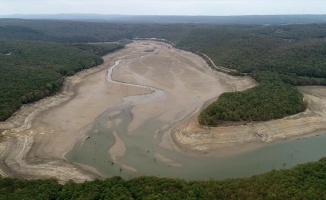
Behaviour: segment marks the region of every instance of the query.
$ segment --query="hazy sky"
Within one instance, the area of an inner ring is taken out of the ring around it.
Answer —
[[[326,14],[326,0],[0,0],[0,15],[15,14],[46,14],[69,13],[86,13],[109,14],[149,15],[251,15],[298,14]]]

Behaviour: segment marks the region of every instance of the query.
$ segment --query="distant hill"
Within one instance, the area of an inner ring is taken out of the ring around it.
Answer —
[[[178,48],[198,53],[204,53],[212,59],[216,66],[221,66],[235,70],[233,75],[250,74],[257,81],[265,84],[245,93],[226,96],[223,102],[212,107],[201,117],[200,122],[207,125],[215,125],[222,120],[233,121],[258,121],[279,118],[303,111],[305,107],[302,97],[297,90],[289,88],[286,84],[295,85],[326,85],[326,23],[316,23],[296,24],[300,21],[308,22],[306,16],[287,16],[283,18],[279,16],[252,16],[234,17],[233,23],[236,20],[259,23],[260,25],[251,24],[183,23],[136,23],[118,22],[118,20],[128,19],[128,16],[115,16],[115,22],[105,21],[96,21],[45,19],[0,19],[0,40],[26,40],[56,42],[68,44],[121,41],[129,41],[135,38],[162,38],[170,41]],[[166,16],[158,20],[167,20],[171,22],[175,19],[181,20],[181,17]],[[254,97],[265,103],[257,105],[252,101],[243,101]],[[234,105],[243,105],[242,109],[234,109]],[[147,16],[143,19],[153,20],[158,19]],[[263,91],[270,91],[268,97]],[[266,22],[271,22],[280,23],[275,25]],[[223,114],[216,116],[216,111]],[[278,103],[277,109],[275,105],[276,99]],[[184,17],[189,21],[191,17]],[[290,22],[294,24],[287,24],[283,22]],[[193,17],[197,20],[202,17]],[[139,20],[142,16],[137,16]],[[218,108],[223,108],[223,112]],[[11,52],[7,50],[6,54]],[[234,102],[231,106],[230,102]]]
[[[0,18],[8,18],[31,19],[43,19],[66,20],[89,21],[97,21],[118,22],[141,23],[203,23],[226,24],[247,24],[268,25],[291,24],[326,23],[326,15],[258,15],[236,16],[169,16],[147,15],[112,15],[90,14],[49,14],[47,15],[0,15]]]

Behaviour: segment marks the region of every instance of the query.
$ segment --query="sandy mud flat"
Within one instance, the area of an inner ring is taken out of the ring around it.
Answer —
[[[105,61],[102,65],[79,73],[66,79],[64,87],[61,93],[55,96],[46,98],[33,104],[23,106],[14,116],[5,122],[0,122],[0,129],[3,136],[0,145],[0,175],[5,176],[32,178],[46,178],[53,177],[64,183],[70,179],[78,182],[103,177],[96,169],[88,166],[72,163],[64,159],[65,154],[74,148],[75,144],[87,142],[90,137],[84,134],[90,130],[98,118],[109,110],[118,110],[128,112],[123,106],[129,105],[131,118],[124,133],[118,130],[111,135],[115,139],[115,143],[103,152],[126,170],[137,172],[135,167],[124,164],[120,159],[127,154],[130,143],[126,143],[125,135],[135,137],[142,132],[138,130],[153,130],[151,136],[155,139],[160,138],[159,146],[188,154],[226,154],[239,151],[239,146],[249,149],[265,143],[312,133],[321,130],[326,130],[325,116],[326,112],[326,89],[322,87],[303,87],[299,89],[303,92],[308,105],[308,110],[303,113],[278,120],[241,126],[209,128],[200,126],[197,120],[197,116],[200,110],[207,101],[211,101],[224,92],[244,90],[257,85],[250,77],[233,77],[210,69],[202,58],[194,54],[174,48],[168,44],[151,41],[135,41],[121,50],[103,57]],[[183,164],[157,152],[153,154],[157,161],[179,168]],[[122,118],[106,121],[106,128],[118,127],[125,124]],[[112,80],[108,81],[108,67],[113,66],[119,59],[119,64],[112,72]],[[150,124],[148,129],[142,128],[151,120],[165,128],[157,129]],[[151,98],[147,95],[154,94],[153,87],[160,93],[156,98]],[[141,95],[146,103],[136,103]],[[118,113],[111,112],[112,117]]]
[[[298,89],[304,94],[304,101],[307,103],[308,107],[306,111],[301,113],[276,120],[265,122],[253,123],[246,125],[222,127],[206,127],[199,124],[196,115],[190,120],[173,130],[172,136],[177,145],[182,149],[189,152],[221,155],[226,154],[239,153],[240,148],[242,153],[245,146],[247,150],[250,150],[268,143],[292,138],[295,139],[311,135],[315,135],[321,133],[326,130],[326,87],[318,86],[305,86]]]

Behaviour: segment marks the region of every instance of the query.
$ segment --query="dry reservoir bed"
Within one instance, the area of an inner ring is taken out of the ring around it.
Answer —
[[[310,148],[310,152],[298,154],[299,149],[313,144],[317,148],[320,142],[326,139],[323,135],[305,140],[293,140],[257,148],[267,142],[325,130],[325,89],[321,87],[301,88],[310,106],[305,113],[279,120],[245,126],[220,128],[208,128],[199,126],[196,120],[196,116],[205,102],[218,96],[223,92],[243,90],[256,85],[249,77],[234,77],[211,70],[202,58],[194,54],[176,49],[168,44],[150,41],[138,41],[130,44],[124,49],[104,57],[105,61],[103,65],[68,78],[63,93],[53,98],[48,98],[36,105],[40,110],[23,118],[18,114],[7,122],[1,124],[1,128],[12,128],[5,131],[5,138],[0,147],[1,157],[0,171],[1,175],[31,178],[39,178],[54,177],[63,182],[72,179],[79,182],[96,178],[117,175],[127,178],[143,175],[178,177],[189,179],[200,179],[248,176],[275,168],[286,167],[314,158],[310,154],[316,157],[326,155],[325,150]],[[276,155],[282,154],[286,156],[278,160],[266,160],[269,154]],[[20,112],[26,113],[32,109],[26,105]],[[287,155],[293,155],[289,160]],[[106,69],[111,66],[111,70]]]

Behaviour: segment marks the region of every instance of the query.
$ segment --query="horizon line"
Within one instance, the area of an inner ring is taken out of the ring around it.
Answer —
[[[49,13],[45,14],[9,14],[1,15],[0,13],[0,16],[17,16],[21,15],[24,16],[28,16],[49,15],[47,16],[56,15],[89,15],[108,16],[161,16],[166,17],[170,16],[177,17],[232,17],[251,16],[299,16],[297,15],[304,16],[319,16],[326,15],[326,14],[249,14],[229,15],[173,15],[169,14],[165,15],[145,14],[112,14],[92,13],[56,13],[54,14]]]

